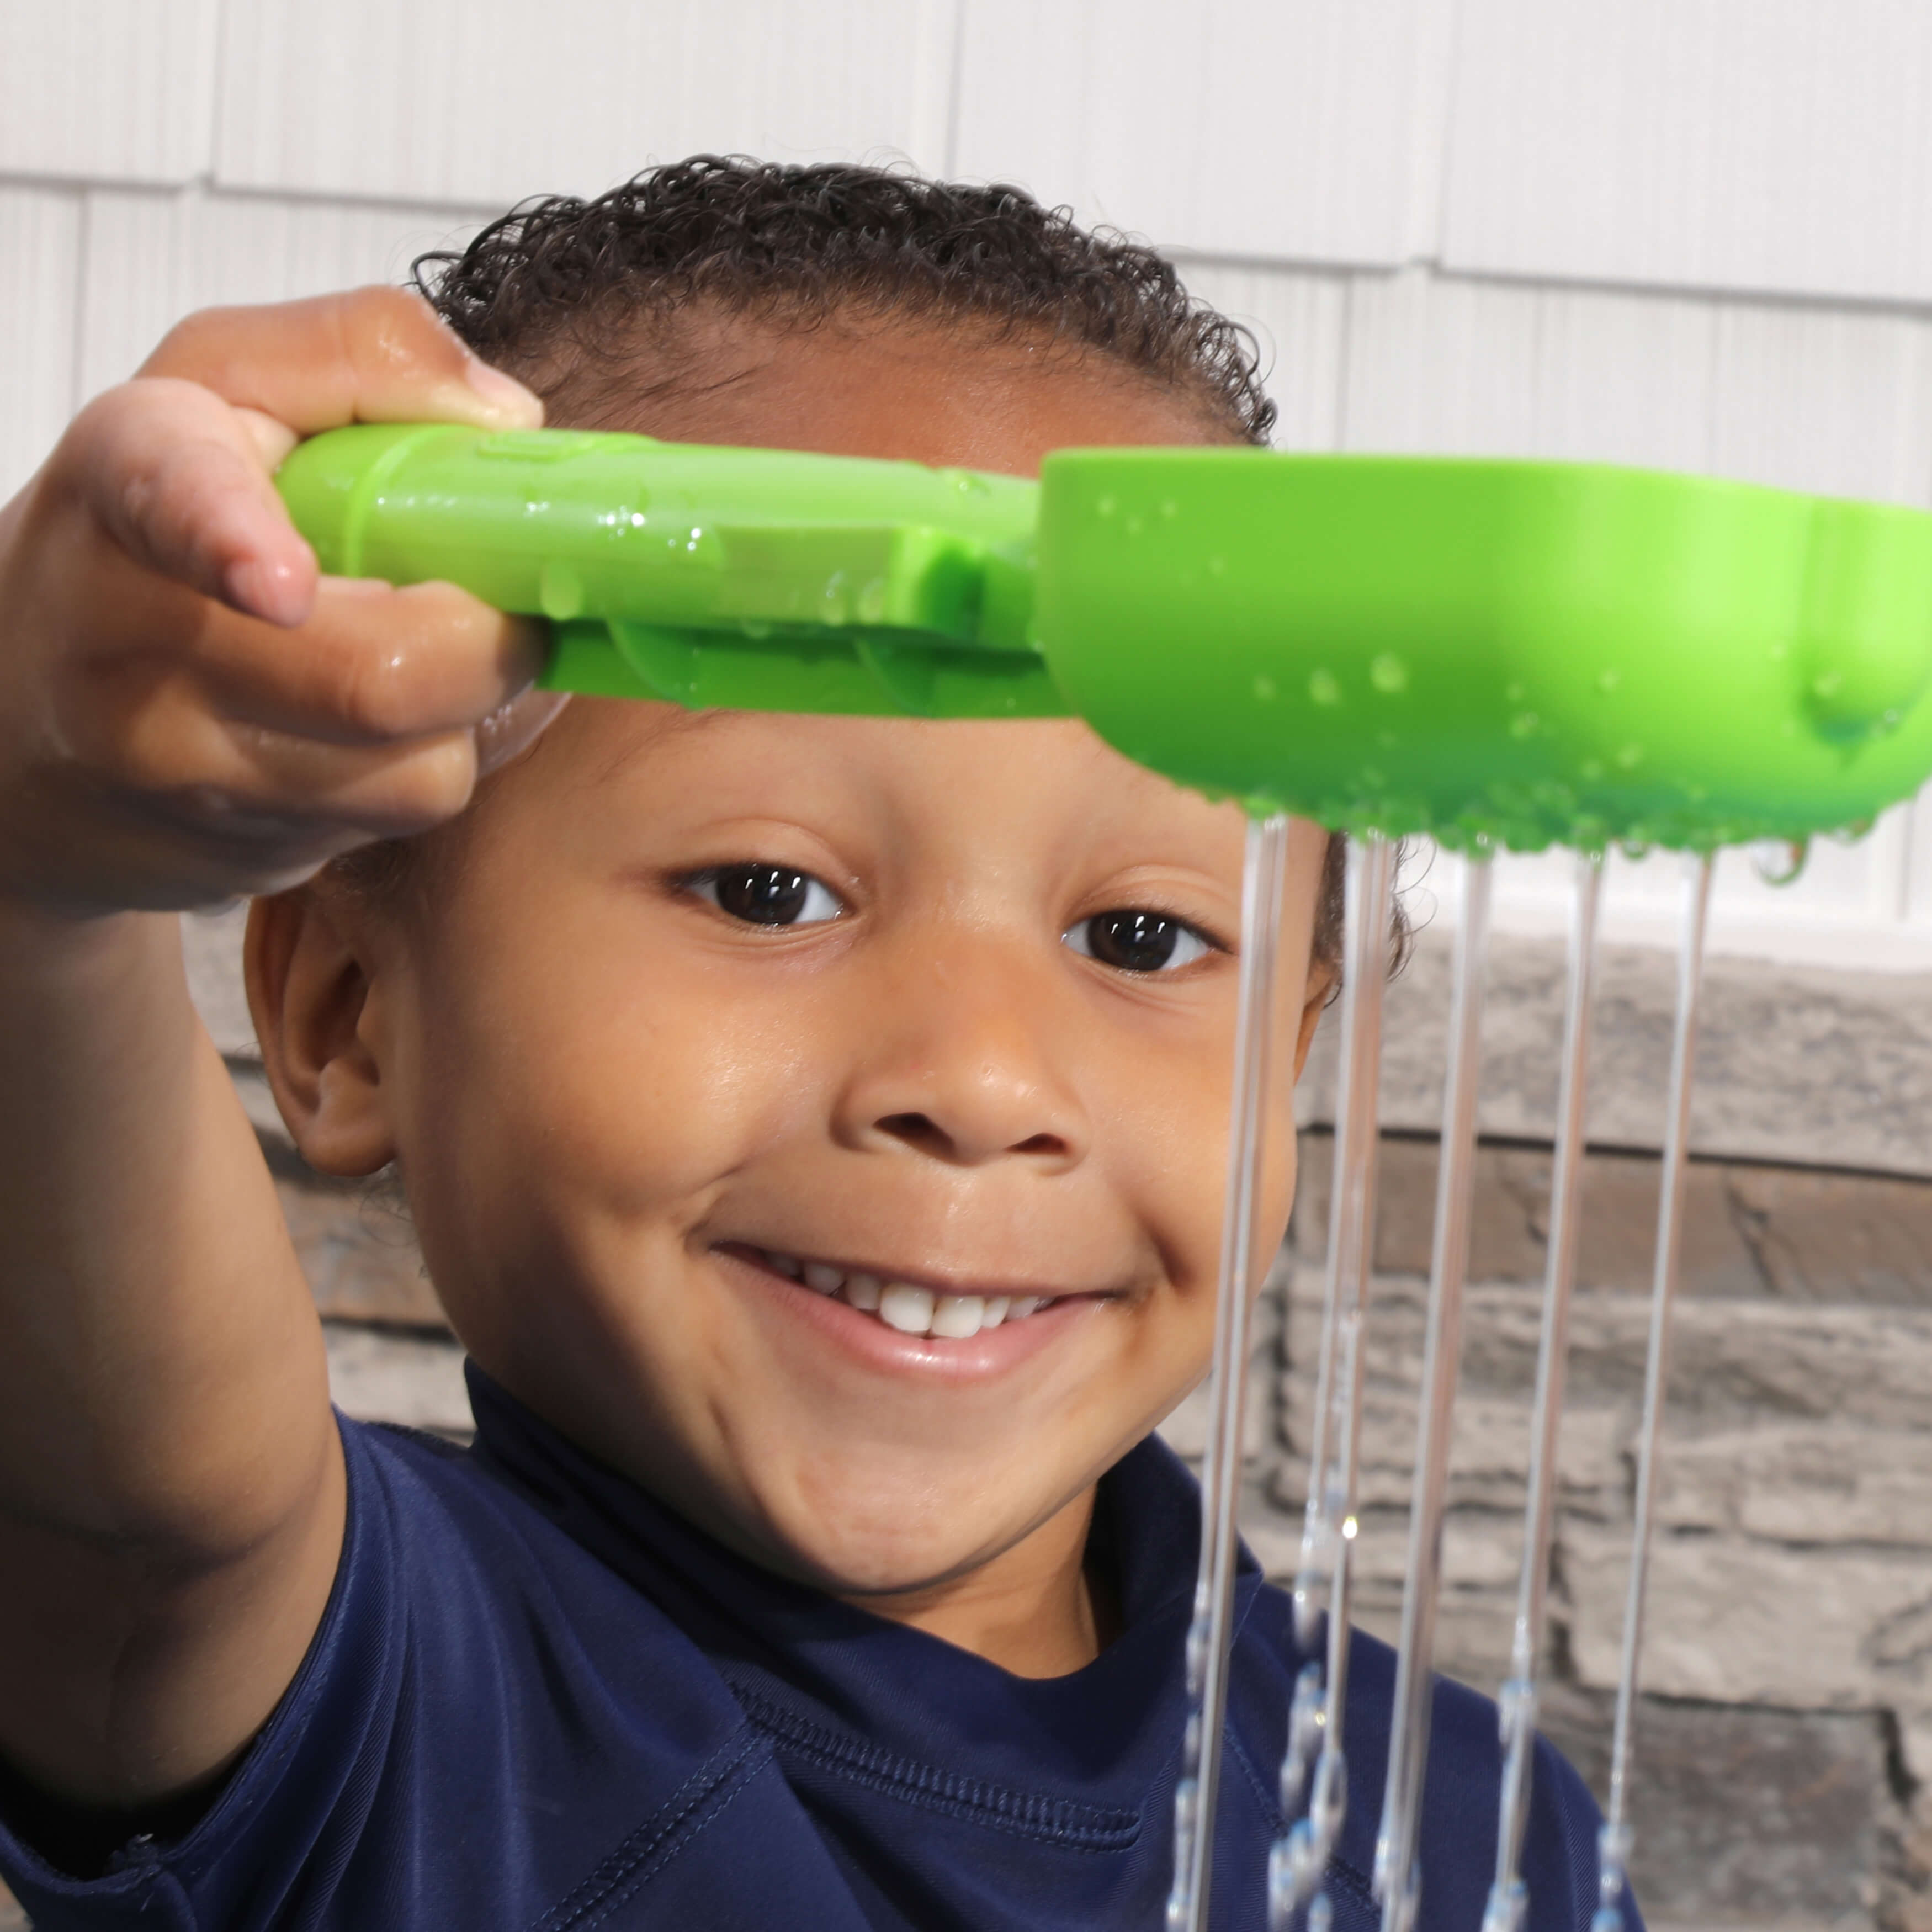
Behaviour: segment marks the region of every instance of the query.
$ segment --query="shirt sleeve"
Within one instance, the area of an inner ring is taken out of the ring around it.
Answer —
[[[35,1806],[34,1842],[15,1827],[26,1820],[0,1816],[0,1868],[39,1932],[106,1932],[123,1926],[172,1932],[320,1922],[314,1908],[361,1834],[398,1708],[409,1565],[401,1555],[411,1536],[436,1538],[432,1499],[394,1447],[365,1426],[340,1422],[350,1478],[345,1538],[331,1596],[305,1658],[274,1713],[212,1802],[179,1836],[143,1832],[114,1850],[96,1876],[76,1876],[47,1855],[75,1839],[51,1808]]]
[[[340,1420],[349,1480],[346,1532],[334,1587],[308,1654],[283,1700],[213,1804],[180,1836],[134,1838],[94,1877],[65,1873],[0,1820],[0,1870],[43,1932],[478,1932],[566,1922],[608,1876],[664,1862],[759,1769],[742,1711],[691,1641],[644,1595],[470,1455],[413,1433]]]

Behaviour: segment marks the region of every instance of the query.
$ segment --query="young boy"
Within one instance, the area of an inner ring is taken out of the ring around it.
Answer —
[[[1192,306],[1157,257],[1083,233],[1020,196],[872,172],[698,160],[502,220],[442,273],[436,306],[388,290],[194,319],[79,419],[0,530],[0,1866],[40,1928],[970,1930],[1158,1926],[1168,1883],[1198,1496],[1150,1430],[1203,1373],[1210,1348],[1228,1105],[1242,820],[1126,762],[1074,722],[952,723],[714,714],[532,694],[541,638],[450,589],[320,581],[268,480],[298,436],[355,418],[569,424],[1029,472],[1056,446],[1258,441],[1270,417],[1236,331]],[[307,1160],[338,1175],[398,1168],[436,1286],[470,1354],[478,1439],[469,1454],[332,1414],[320,1333],[254,1138],[185,994],[174,912],[250,893],[250,995],[276,1099]],[[1294,1650],[1284,1600],[1244,1569],[1215,1867],[1216,1926],[1258,1930]],[[1491,1874],[1498,1757],[1491,1706],[1443,1688],[1424,1831],[1424,1927],[1475,1927]],[[1573,1772],[1543,1748],[1526,1864],[1533,1928],[1580,1927],[1594,1903],[1595,1813]],[[1392,1685],[1387,1651],[1360,1640],[1350,1710],[1350,1807],[1330,1886],[1339,1926],[1364,1928]],[[1292,834],[1282,1094],[1334,978],[1329,842],[1304,824]],[[1278,1134],[1268,1186],[1277,1232],[1292,1195],[1292,1134]]]

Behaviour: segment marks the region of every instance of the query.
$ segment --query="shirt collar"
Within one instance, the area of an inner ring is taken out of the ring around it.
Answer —
[[[466,1370],[478,1435],[472,1452],[481,1465],[638,1588],[704,1652],[754,1718],[770,1728],[832,1731],[878,1750],[926,1756],[944,1748],[951,1770],[1029,1789],[1076,1791],[1091,1802],[1138,1803],[1178,1745],[1184,1696],[1181,1660],[1197,1564],[1200,1506],[1198,1486],[1173,1452],[1151,1436],[1136,1447],[1100,1480],[1090,1553],[1113,1574],[1120,1613],[1120,1633],[1094,1663],[1059,1678],[1024,1679],[958,1647],[772,1574],[724,1547],[629,1478],[599,1463],[470,1364]],[[1237,1579],[1236,1616],[1244,1618],[1262,1580],[1244,1549]]]

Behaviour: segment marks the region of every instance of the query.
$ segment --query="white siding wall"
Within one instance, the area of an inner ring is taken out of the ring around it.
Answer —
[[[0,492],[20,482],[79,401],[126,375],[173,318],[207,302],[269,299],[404,273],[409,260],[530,192],[598,190],[650,160],[709,148],[789,158],[898,157],[970,177],[1010,178],[1177,250],[1199,291],[1252,322],[1271,348],[1284,445],[1304,448],[1540,454],[1658,464],[1932,506],[1932,8],[1916,0],[1206,0],[1187,10],[1130,0],[0,0]],[[1895,967],[1932,964],[1932,804],[1894,812],[1861,844],[1820,852],[1798,886],[1774,892],[1728,862],[1720,899],[1719,943],[1774,956]],[[1614,898],[1625,932],[1658,932],[1670,881],[1655,862],[1620,869]],[[1556,916],[1560,866],[1512,862],[1503,885],[1505,917],[1533,926]]]

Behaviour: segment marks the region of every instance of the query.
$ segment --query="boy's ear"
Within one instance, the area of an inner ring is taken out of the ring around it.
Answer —
[[[394,1158],[395,1148],[378,1062],[364,1028],[374,975],[364,925],[336,894],[310,883],[250,903],[244,943],[244,970],[248,998],[273,1098],[300,1152],[312,1168],[344,1177],[373,1174]]]

